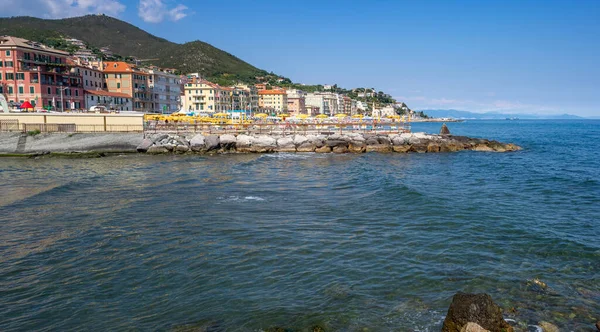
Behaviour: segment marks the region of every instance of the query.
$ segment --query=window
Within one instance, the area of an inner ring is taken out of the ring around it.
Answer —
[[[88,86],[88,80],[85,80],[85,86]]]
[[[3,86],[0,85],[0,94],[4,93],[3,92]]]
[[[4,62],[0,61],[0,67],[3,67],[3,63]]]
[[[120,83],[117,83],[117,89],[120,89],[121,85]]]
[[[117,78],[117,74],[114,74],[114,78]]]
[[[30,92],[30,94],[34,94],[35,92],[35,87],[34,86],[30,86],[29,90]]]
[[[55,94],[57,95],[60,94],[59,89],[60,88],[56,88],[55,90]]]
[[[5,61],[5,67],[13,67],[13,61]]]
[[[90,97],[91,102],[92,101],[94,100],[94,96],[92,94]]]
[[[14,73],[7,73],[5,74],[6,76],[6,80],[14,80]]]
[[[13,94],[13,87],[12,86],[8,86],[8,94]]]
[[[24,73],[16,73],[16,76],[17,80],[24,80]]]
[[[85,76],[89,75],[88,74],[87,70],[85,70],[84,73]]]
[[[49,95],[52,94],[51,89],[49,86],[47,89],[47,92]]]
[[[0,80],[2,80],[2,73],[0,71]]]
[[[6,52],[6,56],[10,56],[11,55],[10,50],[7,50]]]
[[[78,91],[80,90],[75,90],[75,96],[79,96]]]
[[[23,86],[19,86],[18,88],[18,92],[19,94],[23,94],[24,92],[24,88]]]

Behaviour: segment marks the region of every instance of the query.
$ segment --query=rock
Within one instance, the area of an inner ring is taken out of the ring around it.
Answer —
[[[377,138],[372,136],[365,139],[366,143],[368,146],[371,145],[378,145],[380,144]]]
[[[432,142],[430,142],[427,146],[427,152],[440,152],[440,145],[436,143]]]
[[[492,332],[512,332],[515,330],[503,319],[501,308],[495,304],[490,296],[486,294],[468,294],[460,292],[454,295],[452,302],[450,306],[442,328],[442,332],[460,332],[462,328],[470,322],[475,323]]]
[[[307,137],[302,135],[295,135],[293,139],[293,141],[294,145],[299,146],[308,141]]]
[[[558,327],[548,322],[543,321],[538,324],[541,328],[543,332],[558,332],[560,331]]]
[[[315,149],[315,152],[320,153],[328,153],[332,151],[331,148],[331,147],[324,145]]]
[[[209,151],[216,150],[219,148],[220,144],[220,139],[218,135],[209,135],[205,137],[205,147],[206,151]],[[192,139],[193,140],[195,137]]]
[[[388,136],[378,136],[377,139],[378,143],[384,145],[391,145],[392,143],[392,142]]]
[[[424,153],[427,152],[428,144],[422,143],[412,143],[411,142],[409,151],[420,153]]]
[[[277,145],[277,141],[273,138],[269,136],[265,135],[263,135],[256,137],[253,141],[252,152],[264,153],[265,152],[272,152],[276,149]]]
[[[440,135],[450,135],[450,132],[446,124],[444,122],[443,124],[440,131]]]
[[[219,139],[220,147],[224,150],[228,150],[235,149],[237,141],[236,137],[234,135],[230,134],[224,134],[219,137]]]
[[[358,153],[362,153],[366,151],[366,145],[363,139],[362,143],[361,141],[353,141],[349,143],[348,150],[349,152]]]
[[[305,142],[298,146],[296,149],[297,152],[315,152],[316,147],[314,144],[307,142]]]
[[[166,147],[157,145],[154,145],[149,148],[148,147],[147,153],[150,154],[162,154],[167,153],[169,152]]]
[[[394,152],[403,153],[408,153],[411,148],[411,146],[409,145],[393,145],[392,148]]]
[[[373,152],[388,153],[393,151],[391,145],[381,144],[369,145],[367,144],[366,148],[366,152]]]
[[[146,138],[136,147],[137,152],[147,152],[147,150],[155,143],[150,139]]]
[[[170,151],[170,152],[174,150],[175,146],[174,144],[168,143],[163,146],[164,147],[169,151]]]
[[[288,137],[284,137],[277,139],[276,144],[277,146],[276,151],[281,152],[296,152],[296,147],[292,138]]]
[[[480,144],[476,144],[472,149],[473,151],[488,152],[492,152],[496,151],[487,145],[482,143],[478,143]]]
[[[175,145],[174,151],[178,153],[185,153],[189,151],[191,149],[186,145],[177,145],[176,147]]]
[[[471,322],[470,322],[461,328],[460,332],[490,332],[490,331],[483,328],[479,325],[475,323]]]
[[[199,134],[196,134],[190,141],[190,146],[191,150],[196,151],[201,151],[205,149],[205,138],[203,135]]]
[[[392,144],[395,146],[407,145],[408,143],[408,139],[404,137],[400,136],[402,135],[398,135],[392,138]]]
[[[348,146],[348,142],[344,140],[337,140],[327,139],[324,144],[332,148],[334,147],[341,146],[347,147]]]
[[[332,152],[337,153],[348,153],[349,151],[348,146],[344,145],[333,146]]]
[[[253,137],[248,135],[242,134],[241,134],[237,136],[236,141],[236,147],[239,148],[246,148],[252,146],[253,142]]]
[[[151,138],[151,139],[154,143],[159,142],[168,138],[170,136],[167,134],[157,134],[152,137]]]
[[[600,331],[600,321],[597,321],[595,325],[598,331]]]

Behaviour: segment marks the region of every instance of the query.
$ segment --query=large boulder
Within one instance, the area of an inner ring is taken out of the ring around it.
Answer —
[[[487,294],[468,294],[460,292],[454,295],[452,302],[450,306],[442,328],[442,332],[459,332],[470,322],[476,323],[483,328],[492,332],[514,332],[513,327],[508,324],[503,318],[501,308],[493,302],[492,298]]]
[[[294,136],[293,141],[294,145],[299,146],[308,141],[308,138],[306,136],[300,135],[299,136],[298,134]]]
[[[168,138],[169,138],[169,135],[167,134],[162,133],[158,134],[154,134],[153,136],[149,137],[154,143],[159,142]]]
[[[296,151],[299,152],[315,152],[316,147],[317,146],[312,143],[308,142],[305,142],[296,147]]]
[[[450,135],[450,132],[446,124],[444,122],[440,130],[440,135]]]
[[[367,143],[366,148],[366,152],[371,152],[388,153],[393,151],[392,148],[392,146],[387,144],[380,144],[368,145]]]
[[[235,149],[237,141],[236,137],[234,135],[230,134],[224,134],[219,137],[219,139],[220,147],[224,150],[228,150]]]
[[[293,138],[289,137],[284,137],[277,139],[276,143],[277,147],[276,146],[276,151],[281,152],[296,152],[296,146],[295,146]]]
[[[349,151],[349,149],[347,145],[337,145],[332,148],[332,152],[335,153],[348,153]]]
[[[394,145],[393,144],[392,149],[394,152],[402,153],[406,153],[410,151],[411,147],[410,145]]]
[[[205,150],[206,147],[205,142],[205,137],[201,134],[196,134],[190,141],[190,147],[192,151],[196,151],[196,152]]]
[[[185,153],[189,151],[190,149],[188,145],[176,145],[174,149],[174,152],[179,153]]]
[[[220,145],[220,139],[218,135],[209,135],[205,137],[205,147],[206,151],[210,151],[219,149]]]
[[[364,143],[364,139],[363,141],[351,141],[348,147],[349,152],[358,153],[362,153],[366,151],[366,144]]]
[[[169,152],[169,150],[164,146],[163,146],[154,145],[149,148],[148,147],[147,153],[150,154],[164,154]]]
[[[254,138],[251,136],[243,134],[241,134],[237,136],[236,141],[236,150],[239,152],[251,152],[251,146],[252,148]]]
[[[427,146],[427,152],[440,152],[440,145],[438,143],[434,142],[429,142],[429,144]]]
[[[252,151],[255,152],[272,152],[276,149],[277,145],[277,143],[275,139],[269,136],[265,135],[261,135],[261,136],[256,137],[253,142]]]
[[[339,146],[347,147],[348,146],[348,142],[344,140],[327,139],[324,144],[332,148]]]
[[[475,323],[471,322],[469,322],[459,331],[462,332],[490,332],[490,331],[485,329],[479,325]]]
[[[315,152],[320,153],[327,153],[332,152],[332,148],[326,145],[322,145],[324,146],[318,147],[315,150]]]
[[[137,152],[147,152],[147,151],[154,143],[151,139],[145,138],[147,139],[143,139],[141,143],[136,147]]]

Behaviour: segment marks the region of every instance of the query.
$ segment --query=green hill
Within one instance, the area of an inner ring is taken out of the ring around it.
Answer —
[[[10,35],[49,44],[55,47],[70,50],[70,45],[64,43],[64,38],[75,38],[83,41],[88,44],[90,48],[108,47],[115,53],[125,57],[132,56],[141,59],[159,59],[146,62],[160,66],[179,69],[182,73],[193,72],[200,72],[210,79],[223,82],[240,80],[246,82],[253,82],[255,76],[265,76],[267,72],[259,69],[228,53],[201,41],[195,41],[182,44],[177,44],[150,34],[126,22],[104,15],[88,15],[80,17],[52,20],[29,17],[20,17],[0,18],[0,35]]]

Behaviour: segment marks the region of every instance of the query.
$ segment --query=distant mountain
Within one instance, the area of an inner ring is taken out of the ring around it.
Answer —
[[[133,56],[139,59],[156,59],[145,62],[163,67],[179,69],[182,73],[199,72],[208,78],[236,80],[253,82],[255,76],[265,76],[267,72],[259,69],[228,53],[202,41],[195,41],[182,44],[177,44],[150,34],[126,22],[104,15],[86,15],[86,16],[52,20],[29,17],[20,17],[0,18],[0,35],[10,35],[44,43],[49,40],[68,37],[82,40],[92,48],[108,47],[111,51],[124,57]]]
[[[432,117],[439,118],[473,119],[504,119],[508,118],[531,119],[584,119],[578,116],[569,114],[553,115],[524,114],[519,114],[495,112],[476,113],[474,112],[454,110],[450,109],[451,110],[422,110],[423,112]]]

